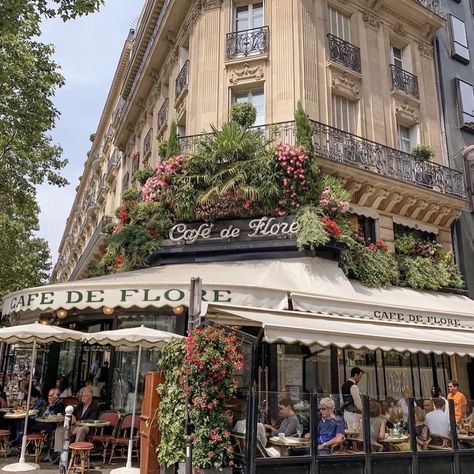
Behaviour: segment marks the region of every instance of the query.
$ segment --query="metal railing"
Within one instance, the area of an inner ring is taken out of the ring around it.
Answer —
[[[132,165],[131,174],[132,178],[136,172],[139,168],[140,162],[140,153],[137,153],[135,158],[132,161]]]
[[[331,34],[327,34],[330,59],[352,70],[361,73],[361,65],[360,48],[351,44],[351,43]]]
[[[422,5],[433,12],[442,17],[444,17],[444,13],[441,7],[441,0],[414,0],[418,3]]]
[[[392,89],[395,90],[401,91],[416,98],[419,98],[419,94],[418,81],[417,76],[396,66],[392,64],[390,65],[392,80]]]
[[[182,67],[176,79],[175,84],[175,99],[178,99],[187,86],[188,84],[188,76],[189,64],[189,60],[187,60]]]
[[[226,59],[231,59],[242,56],[244,57],[255,54],[264,54],[269,52],[269,26],[264,26],[262,27],[228,33],[226,36]]]
[[[458,197],[465,198],[466,194],[462,172],[428,161],[422,162],[415,159],[412,155],[379,143],[377,143],[316,121],[311,121],[313,132],[313,145],[316,156],[375,172],[387,177],[427,188]],[[272,143],[287,143],[291,145],[295,144],[296,127],[294,122],[283,122],[252,128],[264,138]],[[196,151],[200,144],[210,139],[213,134],[200,134],[200,135],[180,137],[180,144],[182,152],[190,154]]]
[[[150,128],[145,137],[143,143],[143,152],[144,156],[149,155],[147,154],[151,152],[152,141],[151,143],[152,137],[152,132],[153,132],[152,128]]]
[[[158,113],[157,124],[157,132],[160,133],[162,129],[166,124],[168,119],[168,112],[169,102],[168,98],[166,98],[161,107]]]
[[[112,155],[109,159],[108,165],[107,168],[107,175],[109,175],[113,168],[119,163],[120,159],[120,153],[118,149],[115,149]]]

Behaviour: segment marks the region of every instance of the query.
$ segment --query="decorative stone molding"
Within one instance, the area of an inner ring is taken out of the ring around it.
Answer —
[[[391,213],[398,203],[400,203],[403,197],[401,193],[394,192],[390,197],[388,200],[388,203],[385,209],[386,213],[387,212]]]
[[[417,201],[416,198],[412,197],[407,197],[402,204],[399,214],[399,215],[404,216],[406,216],[410,208],[414,206],[415,205]]]
[[[204,0],[203,5],[203,9],[206,11],[218,8],[220,9],[222,2],[222,0]]]
[[[403,25],[404,24],[399,23],[392,26],[392,30],[397,34],[401,36],[405,36],[406,35],[406,31]]]
[[[377,209],[379,208],[382,202],[383,201],[389,197],[390,193],[388,190],[377,188],[376,193],[376,197],[373,202],[371,206],[372,208]]]
[[[428,206],[428,202],[423,200],[418,200],[417,204],[414,210],[412,211],[411,216],[412,219],[418,219],[421,213],[426,210]]]
[[[337,94],[345,97],[352,100],[358,100],[360,97],[360,80],[354,76],[349,74],[346,72],[339,72],[332,69],[331,72],[331,84],[332,88]]]
[[[362,15],[363,19],[365,23],[366,27],[370,27],[378,31],[380,27],[381,23],[381,21],[380,17],[376,15],[369,11],[364,11]]]
[[[373,186],[365,186],[361,192],[361,195],[357,203],[361,206],[364,206],[367,202],[371,196],[373,196],[377,189]]]
[[[433,55],[433,50],[432,46],[428,43],[423,41],[418,41],[418,49],[421,55],[427,58],[432,59]]]
[[[229,81],[231,85],[236,85],[242,82],[259,81],[264,78],[264,69],[262,65],[258,64],[252,67],[246,62],[241,68],[233,68],[230,74]]]
[[[399,100],[395,99],[395,110],[397,118],[402,122],[410,126],[419,123],[419,107],[412,104],[406,100]]]

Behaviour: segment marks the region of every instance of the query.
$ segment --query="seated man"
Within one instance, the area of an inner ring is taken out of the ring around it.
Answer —
[[[86,420],[94,420],[99,418],[99,409],[93,400],[93,391],[91,387],[84,387],[81,397],[81,401],[74,409],[71,422],[71,428],[70,435],[75,437],[75,441],[84,441],[85,438],[89,431],[89,428],[85,426],[77,426],[77,421]],[[57,452],[61,451],[64,439],[64,430],[62,427],[56,430],[55,437],[55,446],[54,451]]]
[[[294,411],[294,404],[293,400],[289,399],[283,399],[278,402],[279,412],[283,418],[278,429],[271,425],[267,424],[265,426],[266,429],[270,430],[273,436],[283,433],[287,436],[292,436],[296,434],[298,425],[300,424],[300,422]]]
[[[41,416],[44,418],[53,415],[60,415],[64,414],[65,406],[63,401],[59,397],[59,390],[53,387],[48,393],[48,405],[45,410]],[[56,427],[54,423],[35,422],[31,425],[31,432],[42,432],[40,431],[52,432]]]
[[[79,395],[81,398],[83,391],[86,389],[84,388],[90,387],[93,391],[93,396],[99,398],[101,394],[100,393],[100,388],[94,385],[94,381],[93,379],[89,377],[86,381],[84,387],[80,389]]]
[[[433,402],[435,409],[431,411],[426,414],[425,422],[429,429],[430,433],[448,438],[450,430],[449,413],[445,411],[445,401],[441,398],[434,398]]]
[[[344,439],[344,420],[336,418],[334,413],[335,403],[331,398],[324,398],[320,400],[319,409],[322,417],[317,427],[317,448],[319,454],[330,454],[332,446],[341,445]]]

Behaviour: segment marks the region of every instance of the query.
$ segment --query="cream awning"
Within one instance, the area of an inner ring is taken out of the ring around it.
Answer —
[[[308,346],[316,344],[327,346],[333,344],[339,347],[346,347],[375,349],[445,354],[474,355],[474,330],[463,328],[441,329],[437,327],[428,325],[421,327],[415,323],[396,321],[387,322],[353,317],[344,315],[304,313],[295,311],[275,311],[256,308],[241,308],[228,305],[209,305],[207,318],[220,322],[228,324],[261,325],[264,330],[264,340],[268,342],[301,343]]]
[[[127,308],[136,307],[140,308],[187,305],[189,300],[190,277],[201,277],[203,284],[203,303],[229,303],[245,306],[268,307],[276,309],[286,309],[288,305],[288,293],[297,291],[335,297],[342,295],[348,298],[354,297],[354,290],[337,263],[319,258],[302,257],[279,260],[263,260],[165,265],[130,272],[118,273],[101,277],[49,285],[17,291],[5,297],[2,312],[4,316],[13,313],[20,314],[20,322],[26,322],[36,318],[42,313],[55,311],[61,308],[68,310],[100,309],[104,306]]]

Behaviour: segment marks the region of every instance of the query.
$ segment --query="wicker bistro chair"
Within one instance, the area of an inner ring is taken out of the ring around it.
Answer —
[[[110,443],[111,451],[109,462],[111,464],[113,459],[127,459],[127,451],[130,438],[131,425],[132,421],[132,414],[126,414],[123,418],[117,431],[117,436],[112,438]],[[132,448],[132,458],[135,457],[139,460],[139,442],[140,438],[139,425],[139,416],[135,415],[135,424],[133,432]]]
[[[98,421],[106,421],[110,423],[110,425],[99,429],[99,432],[91,435],[90,440],[94,445],[99,445],[101,454],[103,459],[103,464],[107,463],[106,462],[107,451],[112,441],[117,435],[117,429],[119,425],[121,417],[120,413],[113,411],[106,411],[101,414]]]
[[[44,432],[37,432],[33,433],[28,433],[26,436],[27,446],[26,444],[27,450],[27,456],[28,454],[28,447],[33,446],[34,449],[31,455],[34,456],[35,463],[38,463],[40,458],[41,452],[47,439],[47,434]]]
[[[6,458],[8,453],[9,447],[9,443],[10,431],[8,430],[0,430],[0,455],[4,454],[5,458]]]

